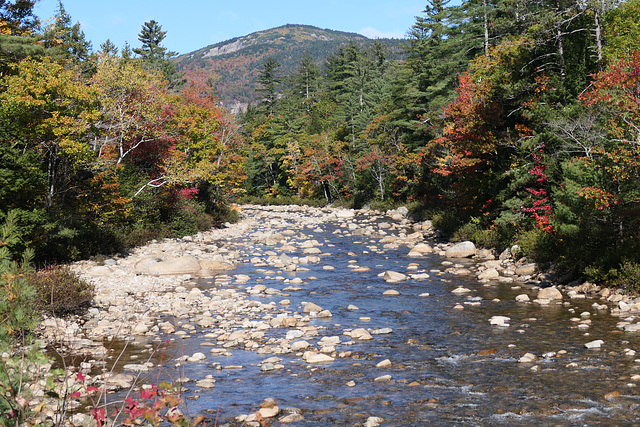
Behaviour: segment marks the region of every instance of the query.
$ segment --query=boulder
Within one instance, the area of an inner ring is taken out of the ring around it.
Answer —
[[[419,243],[412,248],[408,254],[409,257],[421,257],[427,254],[429,254],[433,252],[433,250],[431,246],[425,243]]]
[[[334,361],[335,359],[325,354],[312,352],[313,351],[308,351],[304,353],[303,358],[304,359],[306,363],[312,364],[319,363],[325,363]]]
[[[389,283],[395,283],[407,280],[407,276],[401,273],[392,271],[386,271],[383,276],[384,280]]]
[[[235,269],[235,267],[232,263],[223,261],[215,260],[202,259],[198,261],[199,263],[200,269],[211,272],[226,271]],[[243,279],[248,276],[239,275],[238,278],[239,280]]]
[[[355,340],[372,340],[373,338],[371,334],[366,330],[362,328],[358,328],[360,329],[356,329],[351,332],[351,338]]]
[[[303,250],[303,254],[312,255],[317,255],[322,253],[322,252],[319,248],[315,247],[310,247],[312,248],[306,248]]]
[[[552,287],[540,289],[537,296],[537,299],[542,300],[561,300],[563,297],[561,292],[554,286],[552,286]]]
[[[498,278],[499,277],[499,273],[497,269],[495,268],[490,268],[478,274],[478,279],[483,280],[494,280]]]
[[[203,353],[197,352],[192,355],[192,356],[187,358],[186,360],[189,362],[193,363],[198,362],[202,362],[206,360],[206,356]]]
[[[356,215],[354,210],[349,210],[343,209],[345,210],[338,210],[334,212],[334,214],[337,218],[342,219],[352,218]]]
[[[301,414],[295,413],[280,417],[279,419],[279,423],[284,423],[282,424],[290,423],[294,423],[299,422],[304,420],[304,418]]]
[[[172,275],[195,274],[199,272],[201,268],[197,258],[190,256],[180,256],[182,257],[173,258],[153,264],[149,268],[149,273],[160,275]]]
[[[472,257],[476,252],[476,248],[473,242],[469,241],[465,241],[457,244],[449,248],[445,252],[445,256],[451,258],[463,258]]]
[[[319,313],[323,311],[324,309],[319,306],[318,305],[311,302],[305,302],[307,303],[303,303],[303,313],[308,314],[312,312]]]
[[[147,257],[140,260],[134,264],[134,269],[135,273],[148,274],[151,267],[156,265],[157,263],[158,265],[158,260],[155,258],[151,257]]]
[[[376,364],[376,367],[379,368],[389,368],[392,366],[392,362],[388,359],[386,359]]]
[[[396,213],[400,214],[401,215],[408,215],[409,211],[407,207],[403,206],[396,208]]]
[[[135,376],[130,374],[125,374],[119,373],[121,374],[109,374],[105,375],[105,384],[109,386],[113,386],[122,389],[129,389],[133,384],[135,380]]]
[[[497,315],[492,317],[489,319],[491,325],[503,327],[508,327],[509,325],[510,317]]]
[[[372,416],[368,418],[366,422],[365,421],[364,427],[377,427],[381,425],[384,421],[384,419],[380,417]]]
[[[113,271],[109,266],[103,265],[105,266],[95,266],[89,269],[86,273],[87,275],[94,276],[105,276],[109,275],[113,273]]]
[[[529,263],[531,264],[528,264],[516,267],[515,272],[516,275],[523,276],[530,276],[536,273],[538,269],[538,268],[537,264],[533,263]]]
[[[310,347],[311,345],[310,343],[304,340],[299,340],[301,341],[296,341],[291,344],[291,350],[294,351],[298,351],[306,349]]]
[[[520,363],[531,363],[537,360],[537,356],[531,353],[526,353],[525,355],[521,357],[518,361]]]
[[[263,418],[271,418],[277,416],[280,412],[280,411],[279,407],[274,405],[275,406],[270,406],[261,408],[256,412]]]
[[[602,344],[604,344],[604,341],[602,340],[595,340],[585,344],[584,346],[589,349],[596,349],[601,348]]]
[[[206,378],[201,380],[196,381],[196,386],[203,389],[211,389],[215,387],[215,379],[210,378]]]

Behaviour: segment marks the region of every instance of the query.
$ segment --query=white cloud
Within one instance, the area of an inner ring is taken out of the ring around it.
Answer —
[[[397,31],[384,33],[374,28],[370,27],[366,27],[357,32],[371,39],[382,38],[394,38],[398,39],[405,38],[406,34],[406,31]]]

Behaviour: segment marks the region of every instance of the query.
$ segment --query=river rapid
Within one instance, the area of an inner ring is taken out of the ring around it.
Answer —
[[[640,425],[640,362],[634,351],[640,348],[640,337],[629,326],[637,322],[633,300],[607,292],[586,294],[561,288],[563,299],[536,301],[541,284],[536,274],[515,275],[513,259],[478,251],[480,257],[448,258],[444,255],[451,244],[436,241],[427,224],[416,224],[399,212],[346,211],[326,208],[242,206],[243,222],[228,227],[233,231],[196,237],[189,243],[204,252],[220,251],[235,264],[235,269],[208,279],[185,276],[154,292],[130,292],[128,297],[143,300],[147,312],[130,318],[145,321],[145,327],[129,333],[128,344],[114,371],[125,374],[139,369],[140,360],[149,360],[149,369],[140,374],[139,383],[182,381],[185,412],[206,415],[213,425],[257,425],[256,411],[276,425],[316,426],[527,425]],[[102,305],[82,327],[95,330],[110,309],[105,298],[98,298]],[[107,280],[85,263],[77,269],[97,283]],[[434,252],[409,255],[411,248],[426,242]],[[496,267],[497,274],[482,280],[477,279],[487,265]],[[116,258],[111,269],[132,264]],[[194,309],[183,311],[176,298]],[[387,271],[405,275],[394,281]],[[124,341],[111,331],[113,343]]]

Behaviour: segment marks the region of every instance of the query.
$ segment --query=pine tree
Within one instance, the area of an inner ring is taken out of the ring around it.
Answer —
[[[166,31],[162,31],[162,27],[155,19],[144,23],[141,31],[138,36],[138,40],[142,43],[142,48],[133,48],[133,52],[140,56],[145,61],[153,63],[157,61],[162,61],[175,56],[177,53],[168,51],[167,48],[161,45],[166,36]]]
[[[312,56],[306,51],[297,70],[294,74],[293,79],[293,84],[296,95],[301,96],[305,99],[309,99],[318,92],[318,87],[320,74],[320,70],[313,60]]]
[[[269,114],[272,114],[274,110],[274,105],[278,95],[278,90],[281,82],[281,78],[278,74],[280,64],[274,57],[268,57],[263,65],[257,80],[261,87],[256,89],[256,92],[264,94],[263,104],[265,105]]]
[[[166,31],[162,31],[162,27],[155,19],[144,23],[141,31],[138,36],[138,40],[143,44],[140,48],[134,48],[133,53],[137,54],[141,59],[144,67],[149,70],[155,70],[161,72],[168,84],[169,89],[177,90],[186,82],[177,71],[175,63],[170,60],[178,54],[169,50],[161,44],[166,36]]]
[[[43,35],[44,45],[48,50],[47,54],[57,60],[69,60],[75,63],[85,63],[89,61],[92,47],[90,42],[86,40],[84,33],[79,22],[72,25],[72,19],[69,13],[65,9],[61,0],[58,1],[58,9],[55,16],[55,22],[46,28]]]
[[[40,24],[38,18],[34,15],[33,10],[36,1],[32,0],[16,0],[13,2],[6,0],[0,0],[0,34],[11,35],[27,35],[31,34],[38,29]]]
[[[116,56],[118,53],[118,48],[112,43],[110,39],[107,39],[105,42],[100,45],[100,49],[99,53],[106,56]]]
[[[424,11],[425,16],[416,17],[416,21],[409,34],[408,58],[407,63],[413,72],[416,82],[418,99],[414,100],[423,108],[423,114],[435,111],[439,112],[440,108],[453,98],[457,72],[461,72],[466,62],[466,52],[460,50],[455,44],[456,29],[454,23],[453,9],[446,6],[449,0],[430,0]]]

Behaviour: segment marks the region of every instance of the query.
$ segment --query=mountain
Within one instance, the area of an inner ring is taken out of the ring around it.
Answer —
[[[259,98],[255,91],[256,80],[267,57],[272,57],[280,63],[279,74],[288,76],[297,68],[305,52],[309,53],[318,65],[322,66],[327,58],[336,52],[340,46],[347,45],[351,42],[364,46],[375,41],[359,34],[317,28],[312,26],[287,24],[283,26],[250,34],[208,46],[180,56],[176,58],[177,69],[188,77],[198,75],[203,76],[212,83],[223,105],[236,112],[245,108],[247,104]],[[401,44],[405,41],[398,39],[376,39],[389,47],[395,58],[402,55]]]

